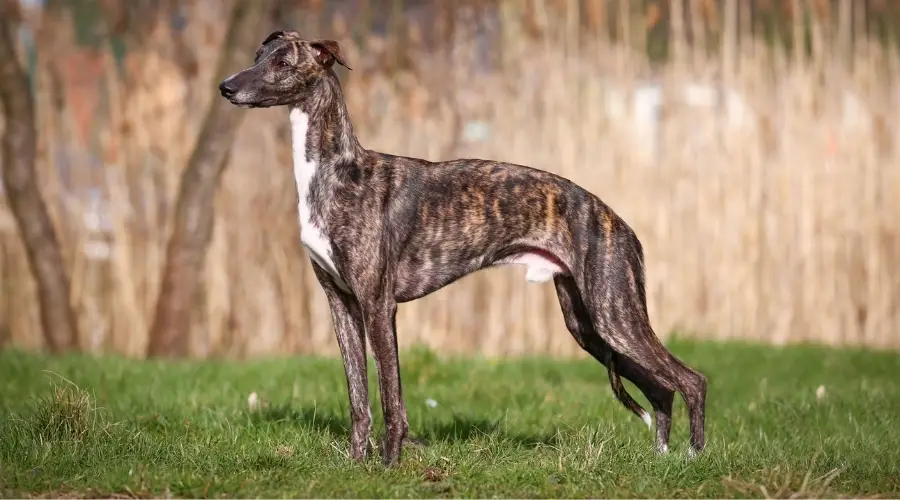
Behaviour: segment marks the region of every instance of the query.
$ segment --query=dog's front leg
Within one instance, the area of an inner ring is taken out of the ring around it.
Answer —
[[[367,368],[364,324],[358,300],[340,289],[329,274],[313,261],[312,263],[317,279],[324,290],[330,307],[334,327],[345,369],[350,403],[351,422],[350,445],[350,457],[356,460],[363,460],[366,456],[368,440],[371,430],[371,414],[368,395]]]
[[[382,407],[386,428],[386,433],[383,448],[383,464],[388,467],[395,465],[400,459],[402,445],[408,434],[408,423],[406,410],[402,395],[396,334],[396,318],[397,304],[392,295],[385,293],[370,300],[361,300],[366,332],[371,343],[376,362]]]

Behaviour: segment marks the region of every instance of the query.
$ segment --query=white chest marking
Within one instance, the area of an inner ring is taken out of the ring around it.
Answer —
[[[306,153],[307,134],[309,123],[309,116],[298,108],[292,108],[290,113],[294,175],[298,192],[299,201],[298,206],[301,241],[313,260],[333,277],[340,288],[349,292],[349,288],[338,272],[333,261],[331,243],[320,227],[311,221],[311,208],[309,202],[309,195],[310,185],[318,165],[312,161],[308,161]]]

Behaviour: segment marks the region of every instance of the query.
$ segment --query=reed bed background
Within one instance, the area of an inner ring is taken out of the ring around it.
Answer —
[[[645,247],[649,309],[657,334],[719,338],[900,348],[900,224],[892,217],[900,213],[898,46],[888,18],[900,16],[892,2],[794,0],[785,2],[509,0],[446,2],[392,2],[389,10],[372,1],[306,2],[283,12],[282,24],[309,36],[339,40],[354,70],[340,72],[357,134],[366,148],[436,160],[467,156],[522,163],[560,173],[599,195],[633,226]],[[121,52],[111,36],[92,46],[79,42],[75,15],[28,17],[36,49],[22,55],[33,70],[39,129],[39,174],[68,266],[84,351],[144,356],[175,194],[218,75],[214,74],[228,13],[222,0],[181,1],[183,28],[161,23],[144,45]],[[306,353],[337,354],[329,311],[299,241],[286,111],[247,110],[218,194],[214,235],[191,331],[191,354],[198,357]],[[522,268],[503,268],[477,273],[417,302],[401,305],[397,325],[401,347],[422,343],[446,353],[504,356],[538,353],[560,356],[583,355],[565,329],[552,285],[526,285]],[[0,198],[0,343],[38,350],[43,346],[33,283],[4,198]],[[768,6],[785,27],[773,34],[754,9]]]

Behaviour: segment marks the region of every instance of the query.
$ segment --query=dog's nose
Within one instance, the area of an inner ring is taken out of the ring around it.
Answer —
[[[219,88],[220,92],[223,97],[228,98],[233,97],[237,93],[237,89],[233,83],[226,80],[219,83]]]

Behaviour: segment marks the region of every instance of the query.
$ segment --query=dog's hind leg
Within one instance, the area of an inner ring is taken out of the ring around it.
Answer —
[[[613,392],[617,399],[628,409],[637,415],[649,426],[651,422],[649,413],[638,404],[628,393],[622,383],[616,368],[617,356],[594,330],[590,317],[578,292],[576,284],[572,278],[564,275],[555,275],[554,282],[561,309],[567,328],[580,346],[599,362],[607,368],[610,384]]]
[[[633,232],[620,222],[614,230],[610,222],[603,230],[606,237],[604,253],[596,252],[585,256],[585,271],[577,275],[577,281],[595,329],[617,354],[627,358],[641,369],[640,374],[654,384],[668,391],[677,391],[682,394],[689,411],[690,417],[692,454],[702,451],[705,446],[705,404],[707,385],[705,376],[687,366],[669,352],[656,336],[649,322],[644,291],[643,258],[640,244]]]
[[[650,416],[627,392],[620,378],[620,374],[637,386],[653,406],[657,426],[656,449],[662,453],[667,452],[671,423],[671,414],[674,392],[663,387],[653,381],[652,377],[645,375],[643,369],[627,358],[619,355],[612,350],[595,331],[589,315],[572,278],[564,275],[557,275],[554,279],[555,286],[567,327],[582,348],[607,367],[611,387],[615,396],[627,408],[643,419],[646,424],[651,427]]]
[[[616,370],[624,377],[636,385],[650,402],[654,410],[656,423],[656,448],[659,453],[667,453],[671,426],[672,407],[675,393],[654,381],[653,377],[649,376],[642,367],[624,356],[617,356]]]

